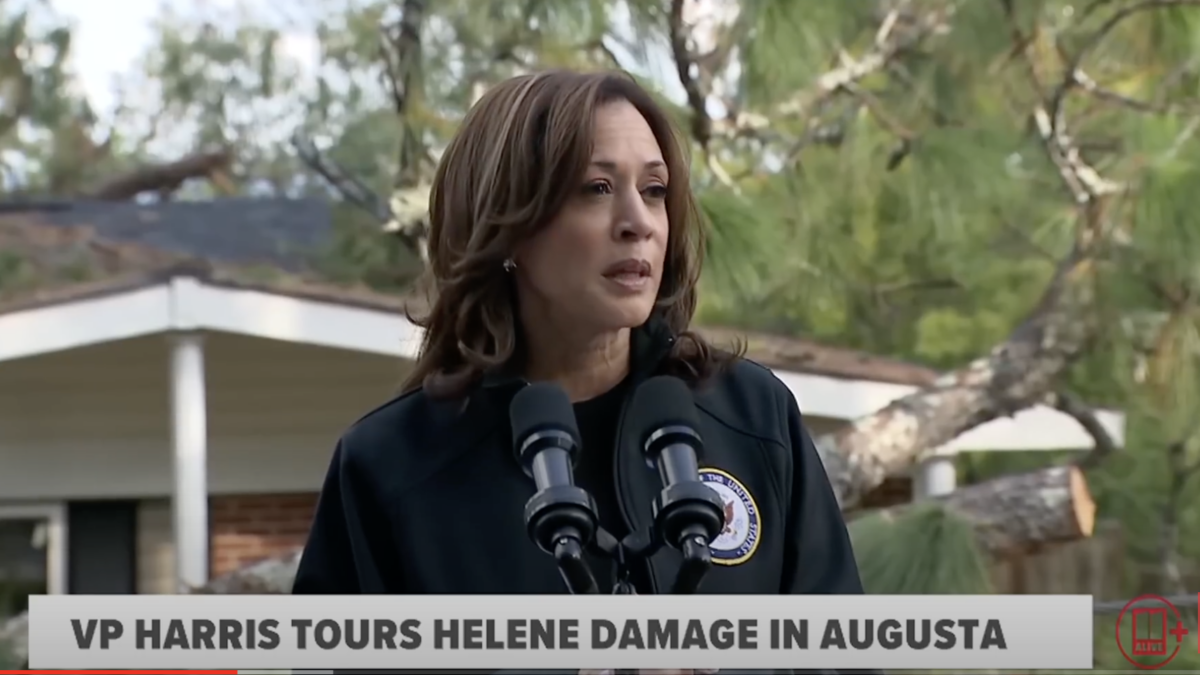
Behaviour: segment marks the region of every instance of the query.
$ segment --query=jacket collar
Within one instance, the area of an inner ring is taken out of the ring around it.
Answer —
[[[656,311],[644,324],[631,330],[630,359],[630,379],[636,383],[652,376],[660,367],[663,361],[671,351],[676,339],[666,320]],[[528,384],[520,372],[520,365],[518,359],[513,359],[508,363],[494,367],[485,372],[480,385],[486,391],[516,390]]]

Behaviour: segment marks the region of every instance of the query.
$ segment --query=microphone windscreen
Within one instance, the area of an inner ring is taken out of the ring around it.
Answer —
[[[548,383],[535,383],[524,387],[514,396],[509,409],[514,448],[519,452],[520,447],[530,434],[549,429],[556,429],[568,433],[577,445],[581,442],[573,407],[568,396],[559,386]]]
[[[648,435],[666,426],[685,426],[696,432],[699,432],[699,419],[691,390],[681,379],[669,376],[657,376],[647,380],[638,387],[633,396],[630,407],[630,421],[643,443]]]

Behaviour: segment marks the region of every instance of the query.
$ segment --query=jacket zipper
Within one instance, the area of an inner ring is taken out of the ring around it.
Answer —
[[[618,509],[629,534],[636,533],[636,527],[627,505],[628,497],[624,483],[621,478],[621,448],[622,434],[630,397],[626,396],[622,402],[618,416],[616,428],[615,444],[613,456],[613,466],[614,480],[616,484]],[[645,565],[651,594],[657,594],[658,590],[654,568],[651,558],[647,557],[643,561]],[[634,384],[636,388],[637,381]]]
[[[613,455],[613,474],[617,489],[618,503],[618,509],[628,531],[631,535],[636,532],[635,524],[627,504],[628,496],[621,475],[621,444],[623,437],[623,431],[627,410],[633,393],[629,393],[622,401],[616,427],[615,445]],[[658,589],[654,563],[650,557],[643,560],[651,594],[658,594]],[[675,338],[672,334],[666,341],[665,347],[661,353],[655,353],[650,361],[656,365],[661,358],[667,354],[675,343]],[[639,375],[635,374],[631,381],[632,386],[631,391],[649,376],[648,374]]]

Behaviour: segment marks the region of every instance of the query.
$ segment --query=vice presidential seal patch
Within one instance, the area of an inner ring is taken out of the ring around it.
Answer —
[[[750,559],[756,551],[761,536],[761,516],[755,500],[745,486],[731,474],[718,469],[704,468],[699,470],[701,480],[717,493],[724,503],[725,527],[710,546],[712,562],[719,565],[731,566],[743,563]]]

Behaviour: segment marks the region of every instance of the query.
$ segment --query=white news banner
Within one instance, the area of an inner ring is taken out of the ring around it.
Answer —
[[[732,670],[794,668],[817,669],[1091,669],[1093,654],[1093,617],[1091,596],[609,596],[285,596],[83,596],[32,596],[29,615],[29,666],[35,669],[559,669],[716,668]]]

